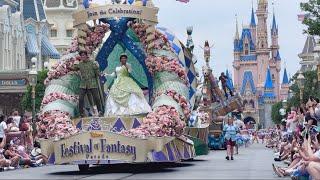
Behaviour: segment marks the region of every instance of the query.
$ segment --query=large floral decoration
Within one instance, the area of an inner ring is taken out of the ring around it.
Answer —
[[[133,137],[141,138],[145,138],[148,136],[155,136],[159,137],[168,136],[179,136],[182,134],[185,127],[185,122],[181,120],[180,116],[176,109],[174,107],[168,106],[159,106],[155,111],[150,113],[144,118],[142,123],[140,127],[126,131],[122,131],[121,133],[126,136]]]
[[[190,116],[191,112],[190,108],[190,104],[189,103],[185,97],[178,93],[174,90],[165,90],[167,91],[163,94],[167,94],[165,95],[169,96],[175,100],[180,106],[183,110],[183,112],[185,116],[185,117],[187,120]]]
[[[42,102],[42,107],[39,118],[41,120],[38,124],[38,128],[39,136],[45,138],[56,138],[54,137],[62,138],[67,137],[76,133],[80,131],[71,123],[71,116],[69,113],[58,110],[50,111],[43,111],[44,107],[52,102],[58,100],[62,100],[67,101],[74,104],[78,104],[78,96],[70,95],[65,94],[60,92],[56,92],[45,95]],[[48,73],[48,76],[44,83],[49,86],[51,80],[58,79],[63,76],[73,74],[77,74],[77,72],[72,70],[72,66],[80,61],[80,57],[78,52],[80,51],[78,40],[78,38],[74,38],[68,50],[64,54],[60,62],[54,65]],[[94,28],[89,27],[89,28],[86,32],[85,46],[85,50],[89,57],[93,52],[102,42],[106,32],[109,30],[109,26],[104,24],[95,26]]]
[[[67,137],[74,134],[78,132],[78,128],[77,130],[73,125],[71,121],[70,116],[68,113],[59,111],[60,110],[57,110],[53,111],[49,111],[41,114],[39,117],[41,120],[38,124],[38,134],[40,138],[49,138],[58,137],[60,138]]]
[[[153,75],[157,72],[159,72],[166,71],[175,73],[186,85],[189,85],[186,73],[184,68],[179,62],[178,58],[170,58],[166,56],[157,56],[152,54],[154,53],[149,53],[145,61],[147,67],[150,73]],[[154,32],[152,42],[148,42],[148,37],[146,31],[148,27],[149,26],[145,24],[136,23],[132,24],[128,24],[136,33],[141,42],[143,43],[145,47],[152,46],[153,50],[166,51],[170,52],[174,55],[174,52],[166,36],[161,33],[157,30]]]
[[[165,51],[173,54],[173,50],[166,36],[162,34],[156,30],[151,36],[147,34],[148,25],[136,23],[129,23],[129,25],[135,32],[142,43],[146,49],[152,49],[148,55],[145,61],[147,67],[149,72],[153,75],[158,72],[162,72],[165,71],[175,73],[185,85],[189,85],[185,70],[179,62],[178,58],[171,58],[171,59],[167,56],[158,56],[154,53],[152,53],[152,50],[157,51]],[[186,125],[184,119],[182,119],[178,112],[173,106],[163,105],[158,107],[152,112],[147,115],[144,119],[140,127],[126,131],[122,131],[121,133],[127,136],[135,137],[144,138],[148,136],[155,136],[159,137],[168,136],[181,136],[183,132]],[[173,90],[166,90],[168,91],[157,94],[157,96],[164,94],[174,99],[181,107],[183,111],[185,118],[188,118],[190,115],[190,107],[187,99]]]
[[[51,93],[45,96],[42,101],[41,107],[43,107],[48,104],[57,100],[63,100],[68,101],[74,104],[78,104],[79,98],[79,96],[68,95],[63,93],[57,92],[53,92],[55,93]]]

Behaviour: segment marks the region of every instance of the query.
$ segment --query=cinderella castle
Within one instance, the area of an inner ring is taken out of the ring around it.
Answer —
[[[280,47],[278,41],[278,26],[274,12],[270,32],[268,30],[268,0],[258,0],[258,7],[256,11],[252,8],[251,17],[249,26],[245,26],[243,27],[241,36],[239,35],[238,22],[236,24],[236,31],[234,39],[234,59],[233,63],[234,71],[234,87],[236,91],[240,93],[243,99],[244,108],[243,112],[244,116],[244,122],[254,122],[265,128],[272,126],[271,111],[273,104],[287,98],[289,89],[289,80],[286,69],[284,69],[284,73],[282,77],[280,77],[281,65]],[[269,44],[269,33],[271,37],[271,44]]]

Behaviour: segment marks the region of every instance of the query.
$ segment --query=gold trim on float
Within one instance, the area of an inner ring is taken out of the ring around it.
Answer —
[[[102,18],[114,18],[125,17],[139,19],[145,20],[147,22],[153,24],[157,24],[158,22],[158,18],[157,16],[159,9],[155,7],[138,6],[121,4],[122,5],[107,5],[89,8],[75,12],[73,15],[74,22],[73,23],[74,27],[77,27],[78,25],[85,24],[87,21],[94,20]]]

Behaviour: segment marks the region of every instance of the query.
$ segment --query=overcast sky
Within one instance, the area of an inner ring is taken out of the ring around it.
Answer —
[[[214,48],[212,52],[211,66],[217,74],[228,67],[233,72],[232,66],[233,56],[233,39],[235,32],[235,14],[237,14],[240,27],[249,23],[251,12],[252,0],[191,0],[186,4],[178,2],[174,0],[153,0],[156,6],[160,8],[159,15],[159,25],[167,28],[173,31],[180,40],[185,43],[187,38],[186,31],[186,27],[190,25],[194,27],[193,38],[195,45],[195,54],[198,58],[200,63],[198,67],[203,65],[203,54],[202,50],[199,46],[203,46],[205,40],[209,40],[210,44],[214,43]],[[279,28],[279,41],[283,67],[285,63],[290,75],[296,72],[299,67],[299,59],[297,55],[302,51],[306,37],[303,33],[304,26],[297,20],[297,14],[302,13],[298,4],[304,0],[275,0],[274,7],[276,18]],[[270,30],[273,8],[271,0],[269,2],[269,23],[268,30]],[[258,0],[254,0],[254,8],[256,9]]]

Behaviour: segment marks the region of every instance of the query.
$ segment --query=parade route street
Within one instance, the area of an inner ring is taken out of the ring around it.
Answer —
[[[21,169],[12,171],[0,172],[0,179],[279,179],[273,172],[270,164],[273,163],[273,152],[260,144],[255,144],[247,148],[241,148],[239,155],[236,155],[234,161],[225,161],[225,151],[211,151],[209,155],[196,157],[194,161],[190,161],[177,164],[144,164],[132,165],[128,164],[95,167],[91,168],[89,172],[85,173],[80,173],[77,166],[70,165],[64,166],[47,166],[36,168]]]

